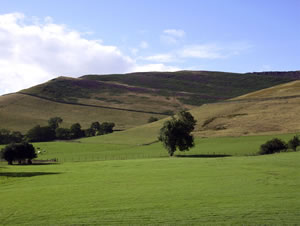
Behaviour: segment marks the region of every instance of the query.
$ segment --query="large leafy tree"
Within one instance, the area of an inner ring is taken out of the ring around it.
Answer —
[[[13,161],[17,161],[20,163],[27,161],[28,164],[32,164],[32,159],[36,158],[37,156],[35,152],[35,149],[32,144],[25,142],[21,143],[13,143],[8,145],[2,150],[1,151],[1,158],[5,159],[8,163],[8,164],[12,165],[13,163]]]
[[[194,139],[192,134],[191,133],[194,129],[196,124],[196,120],[194,118],[191,114],[191,113],[185,111],[181,111],[180,113],[175,116],[177,117],[172,117],[172,119],[165,122],[162,128],[160,129],[160,133],[158,138],[163,144],[167,150],[170,156],[173,156],[175,151],[178,149],[181,151],[187,151],[191,148],[194,147]]]

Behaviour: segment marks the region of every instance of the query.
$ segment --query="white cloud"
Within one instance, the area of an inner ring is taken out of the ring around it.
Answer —
[[[185,36],[185,32],[184,30],[176,29],[167,29],[162,32],[164,33],[171,36],[180,37],[180,38]]]
[[[166,44],[173,45],[178,43],[183,39],[185,35],[185,31],[184,30],[176,29],[167,29],[163,31],[163,33],[160,38],[162,42]]]
[[[140,48],[145,49],[149,47],[149,45],[146,41],[142,41],[140,44]]]
[[[209,45],[194,45],[186,46],[181,50],[179,52],[179,56],[183,58],[195,58],[210,59],[214,59],[223,58],[224,56],[222,52],[224,50],[216,45],[207,44]]]
[[[185,46],[180,50],[178,52],[178,56],[182,58],[190,58],[209,59],[216,59],[227,58],[235,55],[239,55],[243,52],[253,47],[249,44],[245,42],[235,42],[237,43],[219,44],[209,44],[191,45]]]
[[[137,65],[133,71],[138,72],[156,71],[177,71],[181,70],[180,68],[173,66],[167,66],[163,64],[147,64],[145,65]]]
[[[170,62],[174,61],[174,56],[171,54],[156,54],[158,55],[154,55],[142,58],[144,59],[144,60],[156,62]]]
[[[101,41],[97,40],[88,40],[82,37],[80,32],[68,29],[65,25],[54,24],[50,18],[45,18],[46,23],[40,24],[37,20],[26,23],[28,19],[22,14],[18,13],[0,15],[0,94],[16,91],[48,80],[61,75],[72,76],[78,76],[90,73],[122,73],[132,71],[136,66],[135,61],[122,53],[117,47],[113,46],[103,45]]]

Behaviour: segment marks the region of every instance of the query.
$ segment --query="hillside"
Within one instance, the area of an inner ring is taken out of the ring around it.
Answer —
[[[63,126],[67,126],[79,121],[83,127],[88,127],[92,121],[112,121],[116,123],[116,129],[126,129],[147,123],[149,117],[154,116],[160,119],[182,109],[191,109],[206,103],[219,102],[257,90],[292,81],[300,78],[300,72],[285,72],[251,73],[242,74],[234,73],[199,71],[181,71],[177,72],[158,72],[136,73],[117,75],[87,75],[77,79],[73,78],[61,77],[16,93],[0,97],[0,127],[25,132],[34,125],[38,124],[45,125],[50,117],[59,116],[63,118],[65,123]]]
[[[300,88],[299,90],[300,80],[251,93],[247,95],[219,103],[206,104],[200,107],[192,109],[191,112],[196,119],[197,123],[194,135],[197,137],[212,137],[235,136],[258,135],[295,133],[300,132]],[[157,140],[158,132],[166,119],[152,123],[102,137],[97,137],[82,139],[83,142],[99,143],[139,144],[143,145],[152,143]],[[249,95],[251,97],[255,96],[255,99],[248,99]],[[269,96],[264,94],[269,92]]]

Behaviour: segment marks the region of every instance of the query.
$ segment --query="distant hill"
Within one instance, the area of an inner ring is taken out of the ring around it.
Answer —
[[[201,71],[180,71],[178,72],[152,72],[108,75],[87,75],[77,78],[59,77],[42,84],[26,89],[14,94],[0,96],[0,128],[4,128],[25,131],[38,123],[42,125],[46,124],[48,118],[55,116],[63,117],[66,126],[79,121],[84,127],[88,127],[92,121],[114,121],[117,129],[126,129],[147,123],[148,117],[153,116],[161,119],[181,109],[191,109],[203,104],[219,102],[265,88],[300,79],[300,72],[268,72],[240,74],[236,73]]]
[[[300,133],[300,80],[280,85],[254,92],[244,96],[218,103],[206,104],[200,107],[193,108],[191,112],[197,121],[196,128],[194,134],[197,137],[239,136],[283,134],[290,133]],[[124,131],[101,137],[86,138],[86,142],[91,142],[95,143],[99,142],[104,143],[135,144],[146,145],[157,141],[158,132],[167,118],[156,122],[140,126]]]

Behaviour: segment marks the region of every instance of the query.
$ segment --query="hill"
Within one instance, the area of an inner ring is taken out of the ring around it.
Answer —
[[[80,122],[83,127],[88,127],[92,121],[112,121],[116,123],[116,128],[123,130],[147,123],[149,117],[154,116],[160,119],[182,109],[191,109],[206,103],[218,102],[254,91],[295,80],[300,78],[300,72],[284,72],[250,73],[243,74],[220,72],[196,71],[181,71],[177,72],[158,72],[136,73],[117,75],[87,75],[77,79],[73,78],[61,77],[16,93],[0,97],[0,127],[25,132],[34,125],[38,124],[45,125],[50,117],[59,116],[64,119],[64,126],[69,126],[73,123]]]
[[[300,89],[298,89],[300,81],[296,81],[281,85],[251,93],[247,95],[218,103],[205,104],[190,111],[196,119],[197,123],[194,135],[197,137],[214,137],[235,136],[258,135],[278,134],[291,133],[296,133],[300,131]],[[155,142],[157,139],[158,132],[166,119],[155,122],[124,131],[112,134],[102,137],[98,137],[83,139],[82,142],[109,143],[130,144],[149,144]],[[255,97],[255,99],[250,99],[247,97]]]

